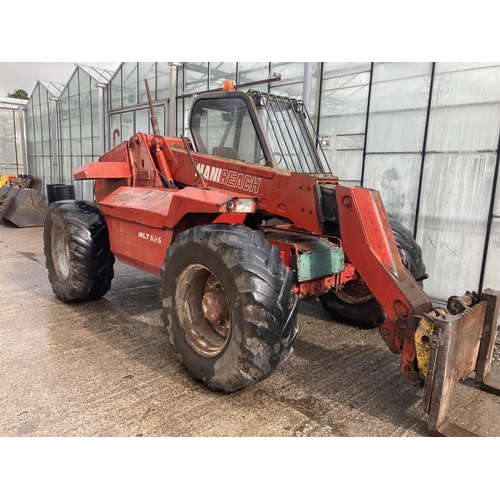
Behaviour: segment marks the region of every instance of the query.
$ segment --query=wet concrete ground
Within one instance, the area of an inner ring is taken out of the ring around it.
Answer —
[[[117,262],[112,288],[102,300],[79,304],[63,304],[53,295],[44,264],[42,228],[19,228],[0,221],[0,436],[420,436],[427,435],[426,418],[422,408],[420,390],[409,385],[399,373],[399,358],[388,351],[377,330],[364,331],[336,323],[317,305],[301,303],[299,318],[301,333],[290,361],[270,378],[253,387],[231,395],[212,392],[193,380],[178,363],[160,317],[159,279]],[[483,436],[500,436],[500,398],[477,390],[471,379],[457,387],[452,404],[454,421]],[[500,365],[496,359],[492,373],[500,377]]]

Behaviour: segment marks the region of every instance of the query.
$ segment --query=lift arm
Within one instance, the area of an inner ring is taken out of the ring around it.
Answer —
[[[401,355],[401,372],[410,383],[424,388],[424,409],[429,415],[428,423],[430,432],[437,435],[460,436],[470,436],[474,434],[449,421],[448,415],[451,395],[459,380],[465,380],[474,370],[476,383],[483,390],[500,395],[500,381],[491,378],[490,371],[500,306],[500,292],[486,289],[480,297],[475,293],[450,298],[447,309],[441,308],[434,309],[426,294],[402,264],[387,216],[379,192],[364,188],[337,186],[336,193],[341,237],[345,253],[384,310],[385,319],[380,328],[381,335],[391,351]]]

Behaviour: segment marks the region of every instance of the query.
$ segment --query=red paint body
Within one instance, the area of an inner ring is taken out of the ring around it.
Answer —
[[[244,224],[248,213],[239,213],[227,203],[231,200],[237,208],[240,198],[254,200],[251,213],[260,213],[263,217],[276,216],[287,219],[290,223],[278,227],[289,234],[307,233],[323,238],[320,212],[319,185],[327,184],[336,186],[341,238],[325,237],[343,246],[347,263],[343,272],[302,283],[295,283],[295,291],[302,299],[317,295],[361,276],[388,316],[382,327],[383,336],[391,350],[402,355],[402,372],[408,379],[415,366],[414,328],[411,317],[432,310],[429,300],[402,264],[380,196],[377,192],[361,188],[339,187],[337,178],[330,175],[303,174],[197,153],[191,150],[189,155],[182,140],[138,133],[101,157],[100,161],[74,170],[75,180],[95,179],[95,197],[108,225],[111,248],[117,259],[158,276],[168,248],[175,240],[177,234],[193,226],[210,223]],[[283,262],[288,265],[295,246],[285,241],[276,242],[269,240],[279,247]],[[204,176],[206,188],[197,174]],[[165,181],[172,188],[163,188]]]

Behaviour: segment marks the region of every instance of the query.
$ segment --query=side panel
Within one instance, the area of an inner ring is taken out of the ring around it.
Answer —
[[[170,245],[174,231],[170,229],[164,229],[145,226],[141,224],[112,217],[105,216],[110,236],[110,247],[117,259],[125,263],[155,275],[160,276],[160,268],[165,258],[167,249]]]
[[[178,224],[189,214],[195,219],[191,221],[191,226],[200,223],[210,215],[211,220],[235,224],[244,222],[245,213],[237,213],[238,201],[230,192],[192,188],[178,189],[154,189],[130,187],[121,187],[99,202],[99,207],[105,218],[108,226],[111,250],[118,259],[128,264],[156,275],[160,275],[160,268],[166,256],[166,251],[173,239],[175,232],[187,228]],[[234,200],[235,213],[227,210],[229,200]]]
[[[192,152],[192,157],[199,172],[203,175],[208,186],[220,189],[227,189],[258,200],[257,210],[289,220],[298,228],[318,234],[322,233],[318,215],[321,213],[317,191],[318,182],[336,185],[338,180],[332,176],[326,176],[296,173],[228,159]],[[172,172],[176,181],[185,185],[193,185],[197,182],[201,184],[195,177],[195,171],[186,151],[177,147],[172,149],[172,153],[176,160],[177,165]]]

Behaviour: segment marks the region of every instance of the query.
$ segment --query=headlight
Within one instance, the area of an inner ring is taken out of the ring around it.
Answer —
[[[255,211],[255,203],[254,199],[250,198],[238,198],[237,201],[236,210],[234,211],[241,213],[251,213]]]

